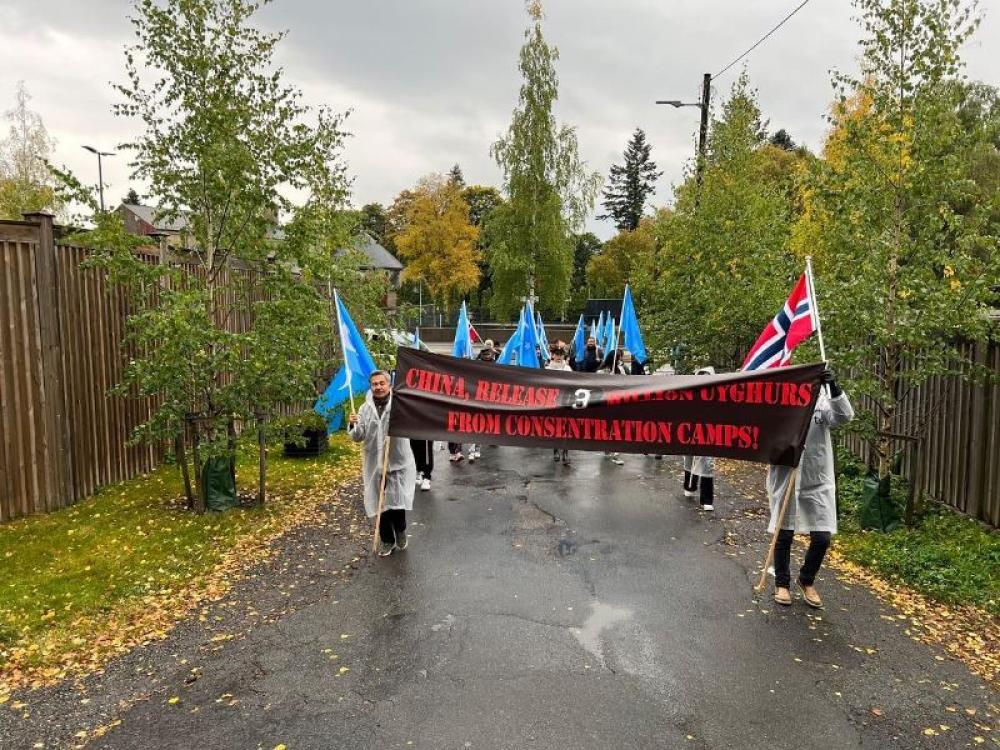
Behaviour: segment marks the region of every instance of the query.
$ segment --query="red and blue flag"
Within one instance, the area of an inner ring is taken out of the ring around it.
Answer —
[[[780,367],[789,364],[794,350],[799,344],[817,330],[812,292],[807,274],[803,273],[784,306],[765,328],[747,355],[741,369],[747,371]]]

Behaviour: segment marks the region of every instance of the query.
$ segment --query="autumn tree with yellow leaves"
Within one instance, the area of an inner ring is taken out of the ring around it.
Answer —
[[[802,214],[792,233],[792,250],[816,257],[817,289],[830,361],[851,373],[852,396],[862,407],[875,465],[882,479],[889,474],[894,455],[920,436],[929,414],[917,412],[916,390],[932,376],[950,373],[970,374],[967,343],[987,335],[987,311],[998,275],[997,236],[983,214],[960,210],[976,187],[968,176],[969,152],[978,146],[975,135],[962,126],[959,115],[961,62],[958,51],[977,25],[974,7],[959,0],[856,0],[863,27],[861,76],[838,75],[835,80],[839,95],[822,160],[817,161],[804,184]]]
[[[423,177],[413,191],[408,191],[405,203],[405,222],[394,240],[400,255],[406,264],[403,274],[403,280],[425,282],[435,301],[448,310],[464,295],[476,289],[480,281],[479,252],[476,246],[480,230],[470,222],[468,205],[462,196],[461,186],[439,174]]]

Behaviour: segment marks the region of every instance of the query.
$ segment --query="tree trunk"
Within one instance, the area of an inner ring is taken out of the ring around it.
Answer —
[[[186,501],[186,506],[189,510],[194,507],[195,500],[192,488],[188,462],[186,452],[186,436],[185,432],[186,428],[183,426],[181,430],[175,438],[175,455],[181,474]]]
[[[913,443],[913,460],[912,464],[913,468],[906,502],[904,519],[907,527],[912,527],[914,520],[918,495],[918,481],[921,456],[922,441],[918,440]]]
[[[205,513],[206,509],[202,479],[202,474],[203,464],[201,459],[200,444],[200,430],[197,421],[194,425],[192,450],[196,477],[196,494],[194,504],[194,509],[196,513],[201,514]]]
[[[259,469],[258,476],[257,502],[262,506],[266,500],[267,443],[266,438],[266,420],[263,414],[256,415],[257,423],[258,455],[258,465]]]

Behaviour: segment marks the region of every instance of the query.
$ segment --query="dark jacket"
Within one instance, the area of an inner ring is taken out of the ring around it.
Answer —
[[[576,358],[578,354],[574,353],[574,359],[570,362],[574,370],[582,372],[597,372],[601,365],[604,355],[603,351],[599,346],[594,353],[585,349],[580,358]]]

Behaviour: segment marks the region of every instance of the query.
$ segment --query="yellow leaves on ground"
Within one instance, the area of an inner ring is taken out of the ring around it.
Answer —
[[[361,457],[354,444],[340,436],[331,440],[331,453],[317,460],[272,460],[269,503],[263,508],[237,509],[224,514],[197,516],[181,509],[174,470],[170,466],[102,492],[64,511],[25,519],[0,527],[0,557],[14,559],[14,576],[0,584],[0,704],[6,703],[14,689],[36,687],[99,670],[108,660],[139,645],[164,638],[175,624],[194,610],[225,595],[244,570],[267,559],[273,553],[272,542],[296,527],[324,520],[323,504],[336,501],[337,489],[358,475]],[[256,464],[241,466],[241,484],[252,484]],[[59,538],[60,555],[51,555],[53,540]],[[211,640],[218,643],[234,636],[222,633]],[[19,564],[32,566],[33,575],[19,569]],[[32,553],[46,564],[36,564]]]
[[[1000,622],[987,612],[973,606],[945,606],[896,583],[890,583],[865,568],[846,560],[831,549],[828,558],[830,565],[836,569],[842,578],[863,584],[877,595],[879,599],[897,608],[901,613],[895,618],[898,623],[906,622],[905,634],[916,640],[943,647],[948,654],[962,661],[974,672],[995,685],[1000,677]],[[934,659],[941,661],[945,658],[937,654]]]

